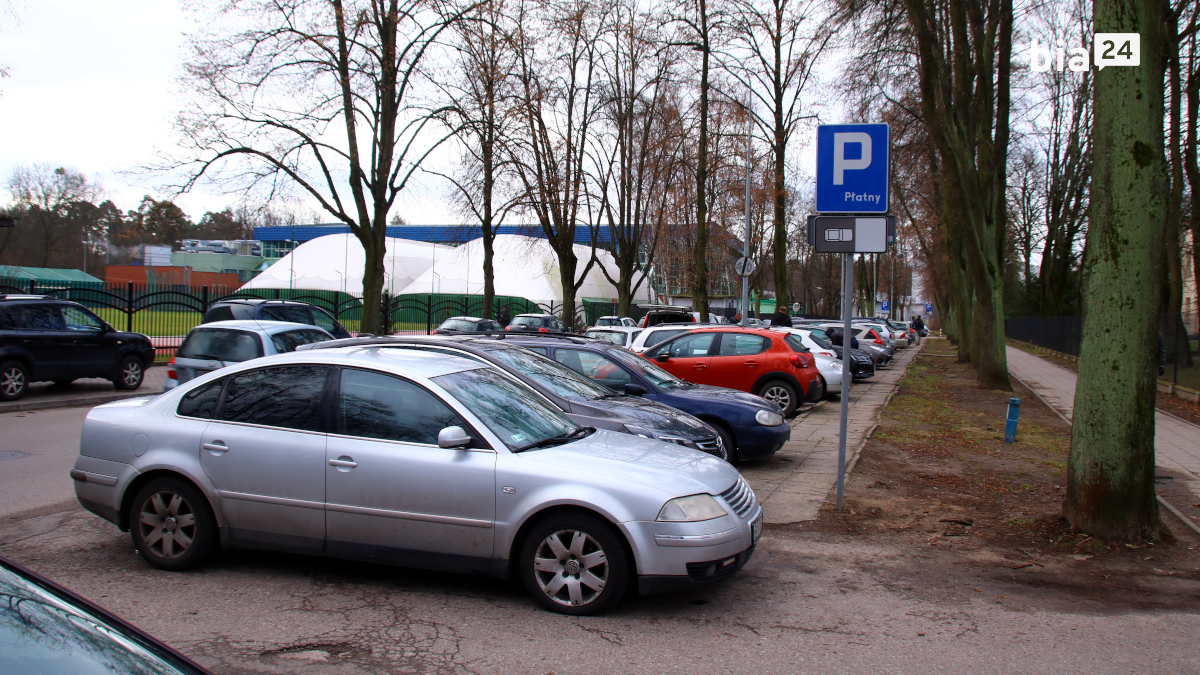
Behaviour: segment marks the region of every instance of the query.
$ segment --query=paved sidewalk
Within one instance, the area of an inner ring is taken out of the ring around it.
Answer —
[[[1200,427],[1174,416],[1156,410],[1155,425],[1155,445],[1157,465],[1176,474],[1178,482],[1195,494],[1200,497]],[[1010,373],[1035,392],[1049,405],[1069,420],[1073,418],[1073,411],[1077,374],[1073,371],[1009,345],[1006,350]]]
[[[838,445],[840,426],[840,400],[828,400],[815,408],[792,419],[792,438],[770,459],[744,465],[740,470],[763,505],[765,523],[782,524],[815,520],[821,506],[836,485]],[[879,416],[908,366],[925,343],[897,351],[892,365],[886,369],[878,369],[875,376],[868,381],[856,383],[851,387],[847,439],[847,467],[851,466],[866,439],[878,422]]]
[[[83,406],[90,407],[122,399],[158,394],[162,392],[166,377],[167,366],[148,367],[141,387],[133,391],[118,391],[109,380],[97,378],[79,379],[68,385],[59,386],[49,382],[31,384],[26,395],[17,401],[0,403],[0,413]]]

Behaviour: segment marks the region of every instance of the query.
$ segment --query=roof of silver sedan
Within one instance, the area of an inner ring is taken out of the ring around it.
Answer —
[[[224,320],[197,325],[194,329],[204,329],[223,328],[262,332],[270,335],[295,329],[313,329],[324,330],[310,324],[269,320]]]
[[[478,361],[453,355],[414,350],[390,349],[385,346],[365,345],[301,351],[258,359],[241,364],[251,366],[274,365],[289,363],[320,363],[345,366],[372,367],[428,378],[433,378],[447,374],[490,367]]]

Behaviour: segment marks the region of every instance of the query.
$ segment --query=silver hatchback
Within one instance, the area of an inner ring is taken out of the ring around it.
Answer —
[[[220,548],[240,547],[297,552],[441,570],[520,577],[534,598],[548,609],[573,615],[600,612],[635,587],[642,593],[689,588],[730,577],[749,560],[761,531],[762,510],[750,488],[731,465],[706,453],[664,442],[578,426],[526,386],[479,362],[444,354],[373,347],[347,347],[266,357],[204,375],[156,398],[133,399],[93,408],[84,423],[79,457],[71,473],[81,505],[130,532],[136,549],[151,564],[170,571],[195,567]]]

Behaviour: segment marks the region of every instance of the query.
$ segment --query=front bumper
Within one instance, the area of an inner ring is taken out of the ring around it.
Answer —
[[[756,545],[751,547],[735,555],[724,559],[694,563],[688,563],[688,575],[643,575],[638,577],[638,591],[640,595],[648,595],[657,593],[685,591],[727,579],[737,572],[750,560]]]
[[[762,531],[763,511],[743,479],[728,492],[735,495],[728,501],[718,495],[717,500],[725,505],[728,515],[713,520],[693,523],[635,522],[625,524],[626,530],[638,553],[639,592],[645,594],[688,589],[723,580],[733,575],[750,559]],[[730,505],[739,505],[737,511]]]
[[[763,426],[756,423],[748,426],[733,426],[732,429],[740,460],[746,460],[764,458],[772,455],[776,452],[790,439],[791,429],[790,425],[786,423],[777,426],[769,427]]]

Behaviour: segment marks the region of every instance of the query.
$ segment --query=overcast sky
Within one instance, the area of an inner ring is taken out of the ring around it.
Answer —
[[[10,0],[17,17],[0,12],[0,63],[9,66],[10,76],[0,81],[0,188],[5,184],[16,166],[38,163],[74,168],[101,182],[107,196],[123,210],[134,209],[144,194],[174,199],[194,221],[210,210],[219,210],[236,202],[238,198],[207,189],[176,197],[159,191],[154,176],[131,173],[173,147],[172,118],[189,101],[176,81],[180,74],[185,37],[194,26],[175,0]],[[398,201],[394,211],[411,223],[459,222],[460,218],[447,204],[444,187],[431,181],[414,187]],[[796,149],[801,164],[811,164],[811,144],[803,143]],[[0,201],[8,201],[7,192],[1,192]]]

